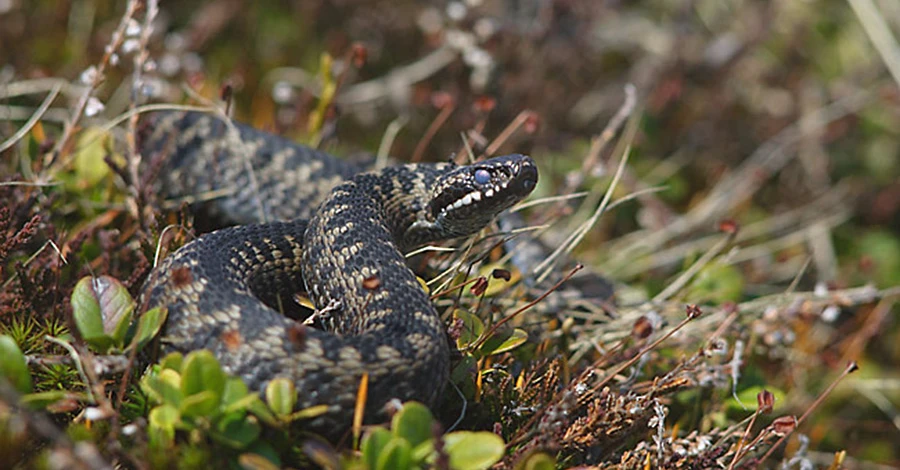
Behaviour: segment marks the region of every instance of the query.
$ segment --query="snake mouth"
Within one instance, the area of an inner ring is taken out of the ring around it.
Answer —
[[[462,219],[488,220],[524,198],[535,188],[538,178],[537,166],[530,157],[518,153],[494,158],[456,169],[438,184],[431,205],[432,213],[436,220],[450,222]]]

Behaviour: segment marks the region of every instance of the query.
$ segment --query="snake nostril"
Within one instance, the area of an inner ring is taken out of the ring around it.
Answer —
[[[522,167],[519,174],[519,178],[521,182],[522,189],[526,192],[531,192],[534,188],[538,179],[538,175],[537,168],[534,166],[529,164]]]

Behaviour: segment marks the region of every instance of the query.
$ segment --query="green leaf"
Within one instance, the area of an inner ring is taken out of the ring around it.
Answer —
[[[183,366],[184,356],[179,352],[171,352],[160,361],[160,370],[168,369],[176,371],[180,374]]]
[[[328,412],[328,405],[321,404],[309,407],[299,410],[289,415],[287,421],[292,422],[299,420],[303,420],[310,419],[320,416]]]
[[[21,393],[29,393],[32,389],[32,379],[26,361],[25,357],[14,340],[10,336],[4,335],[0,335],[0,375],[6,378],[15,389]]]
[[[252,396],[257,399],[248,402],[246,407],[251,413],[259,418],[268,426],[277,427],[283,424],[272,412],[270,408],[260,399],[258,395],[254,394]],[[234,406],[229,406],[227,411],[231,411]]]
[[[215,424],[214,432],[211,432],[211,437],[216,440],[235,449],[242,449],[246,448],[258,438],[261,432],[261,427],[255,417],[242,412],[228,413],[218,420]]]
[[[505,450],[505,445],[502,438],[491,432],[477,432],[460,431],[443,435],[445,452],[449,455],[451,468],[462,470],[477,470],[489,468],[503,457]]]
[[[480,349],[480,352],[485,355],[494,355],[509,351],[523,344],[527,341],[528,337],[527,333],[521,329],[517,328],[512,330],[499,331],[488,339],[484,343]]]
[[[174,440],[176,426],[180,421],[180,417],[177,409],[170,405],[160,405],[151,410],[148,417],[148,430],[151,446],[164,447],[171,445]]]
[[[93,348],[99,352],[105,353],[114,340],[104,332],[103,319],[99,303],[92,285],[93,277],[84,277],[76,284],[71,297],[71,302],[75,324],[84,340]]]
[[[278,470],[282,467],[265,456],[255,453],[248,453],[250,452],[239,455],[238,460],[240,467],[245,470]]]
[[[480,338],[484,331],[484,324],[480,318],[464,310],[459,309],[454,311],[454,317],[462,321],[462,327],[459,338],[457,340],[457,345],[459,349],[467,349]]]
[[[280,418],[285,419],[292,413],[297,400],[296,391],[293,382],[285,378],[279,377],[270,381],[265,390],[266,401],[273,412]]]
[[[556,470],[556,464],[555,459],[543,452],[537,452],[528,456],[523,460],[516,464],[515,469],[518,470]]]
[[[21,397],[20,402],[31,409],[38,410],[43,410],[54,403],[58,402],[70,396],[70,393],[64,390],[53,390],[26,394]]]
[[[482,266],[478,271],[478,275],[483,276],[489,281],[484,293],[484,297],[494,297],[507,291],[509,287],[515,285],[521,278],[521,274],[517,269],[507,270],[507,266],[499,263],[490,263]],[[510,280],[506,281],[502,279],[495,278],[492,274],[496,269],[500,269],[509,272],[510,276]]]
[[[76,177],[72,189],[90,188],[96,185],[112,172],[104,159],[106,155],[111,153],[111,147],[112,139],[109,133],[98,127],[84,129],[80,132],[74,155],[73,165]]]
[[[412,449],[411,456],[413,464],[421,466],[424,463],[430,458],[436,457],[434,450],[434,439],[432,438],[416,446]]]
[[[160,371],[148,373],[141,381],[141,387],[150,398],[157,403],[162,404],[168,404],[179,408],[183,397],[181,390],[181,377],[178,372],[171,369],[164,369]]]
[[[432,431],[433,421],[433,417],[429,409],[420,403],[414,402],[407,402],[403,406],[394,416],[392,420],[392,429],[395,436],[405,439],[409,443],[411,447],[415,447],[433,437]]]
[[[71,301],[76,325],[87,343],[99,352],[105,353],[113,346],[120,348],[124,345],[124,340],[130,325],[135,303],[125,287],[117,280],[109,276],[99,276],[95,277],[85,277],[79,280],[73,292]]]
[[[141,315],[138,321],[137,331],[131,343],[131,346],[140,349],[153,339],[159,332],[167,317],[167,308],[156,307],[145,312]]]
[[[383,427],[375,427],[363,437],[361,445],[361,451],[368,468],[374,470],[376,467],[378,459],[387,443],[393,439],[392,433]]]
[[[227,377],[214,355],[209,350],[198,350],[190,353],[185,359],[182,370],[181,390],[184,396],[188,397],[195,394],[208,391],[214,394],[217,406],[224,390]]]
[[[247,449],[249,452],[258,456],[266,459],[275,466],[276,470],[282,468],[282,462],[277,451],[275,449],[269,442],[257,440]]]
[[[385,444],[378,456],[374,470],[401,470],[411,468],[411,449],[410,445],[405,439],[393,438]]]
[[[250,394],[246,385],[239,377],[229,377],[226,381],[221,398],[221,403],[224,412],[228,412],[247,409],[252,399],[258,399],[257,394]]]
[[[211,417],[215,414],[219,407],[221,396],[210,390],[205,390],[188,396],[183,399],[179,409],[182,415],[186,417]]]

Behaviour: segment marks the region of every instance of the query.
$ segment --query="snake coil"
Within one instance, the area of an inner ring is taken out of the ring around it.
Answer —
[[[367,417],[376,416],[390,399],[417,400],[433,407],[441,395],[449,373],[449,347],[444,323],[405,261],[404,253],[426,243],[474,234],[500,213],[528,195],[537,183],[537,169],[530,157],[510,154],[461,167],[450,163],[397,165],[370,172],[329,155],[246,126],[199,113],[164,113],[150,117],[141,144],[143,155],[162,152],[170,156],[160,184],[168,197],[212,192],[212,212],[243,225],[211,232],[178,249],[153,270],[142,291],[142,309],[164,304],[169,312],[162,342],[166,351],[211,350],[227,372],[240,376],[252,390],[263,391],[269,380],[284,376],[296,385],[298,409],[324,404],[329,411],[306,424],[307,428],[333,437],[349,426],[361,377],[368,375]],[[316,307],[323,329],[307,327],[281,313],[298,291],[306,291]],[[251,223],[262,214],[278,222]]]

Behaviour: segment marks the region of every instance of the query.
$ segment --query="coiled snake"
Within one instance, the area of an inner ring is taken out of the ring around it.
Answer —
[[[143,289],[142,308],[165,305],[170,310],[163,338],[165,350],[186,352],[206,348],[212,351],[226,370],[241,377],[252,390],[263,391],[268,381],[280,376],[294,382],[298,393],[297,409],[326,404],[329,411],[308,423],[307,428],[332,435],[348,427],[363,373],[368,374],[367,416],[375,416],[390,399],[417,400],[431,406],[438,400],[448,379],[450,354],[445,325],[405,260],[404,252],[427,243],[474,234],[498,214],[529,194],[537,182],[537,169],[530,157],[519,155],[498,157],[462,167],[451,163],[399,165],[369,172],[337,158],[254,129],[201,113],[165,114],[149,117],[141,146],[144,157],[162,152],[170,156],[160,179],[162,189],[169,197],[208,192],[221,195],[212,201],[213,212],[239,223],[253,222],[261,215],[281,221],[225,228],[203,236],[177,250],[154,269]],[[308,328],[280,313],[298,291],[306,291],[316,307],[324,329]]]

